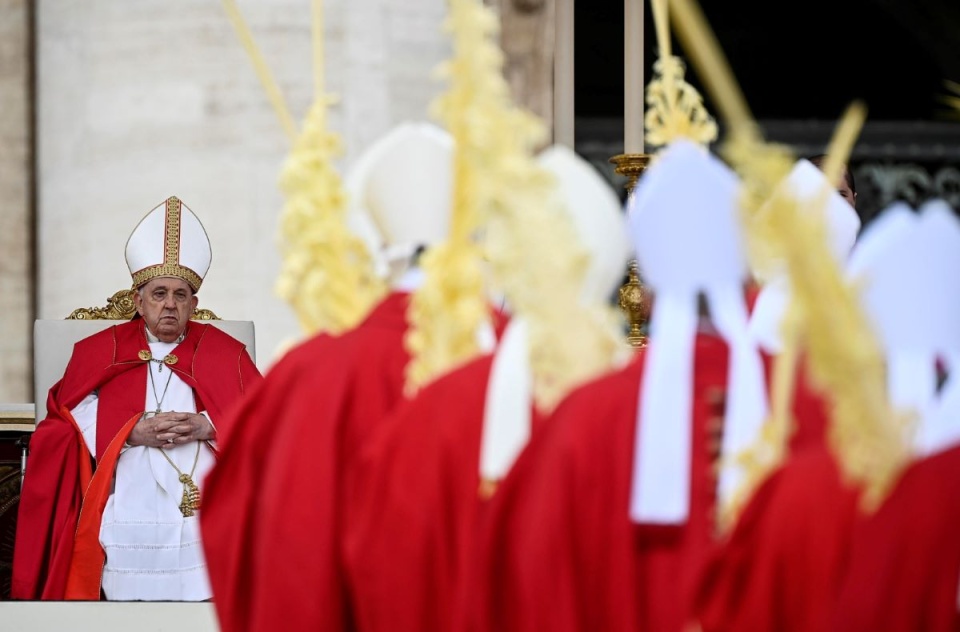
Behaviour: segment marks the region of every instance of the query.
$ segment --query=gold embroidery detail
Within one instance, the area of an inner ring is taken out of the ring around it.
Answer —
[[[198,291],[202,281],[201,277],[194,271],[184,266],[177,264],[163,263],[165,264],[156,265],[145,268],[133,274],[133,287],[139,287],[148,281],[154,278],[164,276],[170,276],[180,278],[184,280],[190,285],[194,292]]]
[[[200,309],[196,309],[191,317],[192,320],[220,320],[220,318],[212,311],[208,309]]]
[[[152,355],[151,351],[147,350],[141,350],[137,353],[139,358],[144,361],[148,361],[152,359]]]
[[[173,354],[169,354],[163,358],[163,362],[169,366],[175,365],[179,360],[177,356]]]
[[[166,210],[165,255],[164,264],[170,266],[178,266],[179,262],[180,212],[181,201],[175,197],[169,197],[166,202]]]

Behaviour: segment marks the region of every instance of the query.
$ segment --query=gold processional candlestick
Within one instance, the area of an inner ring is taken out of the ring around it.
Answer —
[[[629,264],[627,282],[619,289],[619,305],[625,316],[629,327],[627,337],[631,346],[636,349],[643,348],[646,344],[646,336],[643,332],[643,328],[649,318],[650,308],[649,296],[640,279],[637,260],[631,260]],[[614,156],[609,161],[615,165],[615,173],[629,178],[625,187],[631,196],[640,177],[648,166],[651,156],[647,154],[626,153]]]

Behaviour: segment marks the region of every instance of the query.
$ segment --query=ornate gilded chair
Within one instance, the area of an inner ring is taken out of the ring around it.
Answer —
[[[65,320],[36,320],[34,330],[34,382],[36,422],[46,417],[46,399],[50,387],[61,378],[76,342],[120,321],[130,320],[134,313],[133,290],[127,289],[117,292],[107,300],[107,306],[75,309]],[[23,404],[24,412],[17,418],[11,416],[18,411],[9,411],[11,418],[3,421],[24,423],[8,423],[4,427],[10,435],[11,429],[19,431],[0,455],[0,600],[8,599],[20,486],[27,459],[27,444],[33,425],[29,420],[33,415],[26,411],[27,406]],[[255,336],[253,321],[224,321],[209,309],[197,309],[191,319],[205,321],[223,330],[246,344],[249,354],[255,359]],[[18,463],[13,449],[22,450]]]
[[[10,577],[13,559],[13,542],[17,527],[16,522],[20,499],[20,487],[27,464],[27,446],[34,424],[46,416],[47,392],[63,375],[75,343],[86,337],[121,321],[130,320],[134,315],[133,290],[120,290],[108,299],[105,307],[88,307],[74,310],[65,320],[36,320],[33,329],[34,359],[34,400],[36,404],[36,420],[32,420],[33,414],[27,412],[28,405],[22,405],[23,410],[4,411],[10,418],[3,421],[23,423],[7,423],[4,427],[9,435],[12,430],[19,430],[19,435],[14,440],[21,451],[19,463],[11,452],[15,445],[8,441],[10,449],[0,453],[0,602],[10,596]],[[222,320],[209,309],[197,309],[191,319],[205,321],[223,330],[246,345],[251,358],[256,359],[254,347],[254,330],[252,321]]]

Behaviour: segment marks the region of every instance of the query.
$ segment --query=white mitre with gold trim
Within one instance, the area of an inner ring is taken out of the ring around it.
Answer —
[[[443,129],[431,124],[422,123],[403,123],[390,130],[372,149],[373,154],[367,174],[363,201],[389,245],[429,246],[439,244],[447,238],[450,226],[454,179],[453,169],[454,145],[452,136]]]
[[[152,210],[141,220],[128,239],[125,250],[126,261],[133,280],[133,287],[137,288],[156,277],[173,277],[183,279],[197,293],[209,268],[212,257],[210,242],[203,226],[194,213],[176,197],[171,197]]]

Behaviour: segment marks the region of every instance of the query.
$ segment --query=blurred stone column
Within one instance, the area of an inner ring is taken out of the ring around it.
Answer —
[[[0,403],[17,403],[31,401],[32,357],[32,326],[34,306],[32,209],[31,84],[31,0],[0,0],[0,119],[0,334]]]
[[[542,118],[548,130],[552,132],[554,121],[554,68],[557,28],[556,20],[557,0],[488,0],[501,14],[501,43],[505,56],[505,67],[504,72],[517,104]]]

